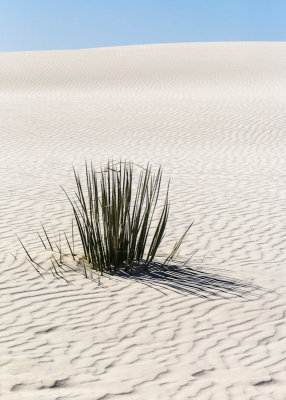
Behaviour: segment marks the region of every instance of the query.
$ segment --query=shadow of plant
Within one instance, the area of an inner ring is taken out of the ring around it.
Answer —
[[[118,274],[122,277],[128,279],[132,279],[162,292],[171,291],[183,294],[192,294],[203,298],[224,297],[222,298],[231,297],[253,298],[260,297],[261,288],[253,284],[244,282],[244,281],[222,275],[218,273],[207,272],[187,266],[181,266],[174,263],[165,267],[161,262],[154,262],[150,265],[148,273],[138,269],[131,277],[124,274]]]

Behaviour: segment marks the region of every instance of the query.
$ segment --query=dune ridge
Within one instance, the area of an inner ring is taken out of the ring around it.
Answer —
[[[285,114],[286,42],[180,43],[63,51],[0,53],[0,183],[0,260],[1,264],[0,395],[3,399],[67,399],[98,400],[118,398],[139,400],[146,399],[275,399],[284,400],[286,395],[286,374],[285,370],[286,336],[285,320],[286,306],[285,272],[286,252],[286,157]],[[42,251],[36,235],[41,221],[57,230],[68,229],[72,215],[60,187],[73,188],[72,165],[82,170],[85,158],[98,164],[106,162],[108,158],[132,160],[144,165],[148,160],[155,166],[162,165],[165,178],[171,177],[171,213],[167,237],[161,251],[166,252],[193,218],[195,223],[181,251],[183,259],[198,249],[188,268],[182,271],[176,267],[166,276],[141,277],[101,279],[100,285],[74,273],[67,274],[71,284],[47,274],[44,280],[32,269],[15,237],[16,232],[43,265],[48,265],[48,255]],[[195,273],[198,285],[192,284]]]

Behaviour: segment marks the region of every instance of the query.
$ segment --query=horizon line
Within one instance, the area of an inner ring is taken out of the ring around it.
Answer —
[[[117,45],[109,45],[94,47],[87,47],[69,48],[55,49],[51,48],[47,49],[19,50],[4,51],[0,50],[0,54],[7,53],[21,53],[34,52],[65,51],[90,50],[101,49],[127,47],[150,46],[163,45],[186,44],[195,44],[212,43],[216,44],[225,43],[286,43],[285,39],[280,41],[278,40],[232,40],[218,41],[214,40],[212,41],[196,41],[162,42],[153,42],[133,44]]]

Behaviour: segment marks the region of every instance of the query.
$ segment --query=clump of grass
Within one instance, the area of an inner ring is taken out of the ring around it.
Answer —
[[[83,178],[74,170],[76,189],[73,197],[62,188],[70,203],[78,231],[82,250],[79,255],[75,253],[74,224],[72,220],[71,242],[63,231],[69,254],[83,267],[84,275],[88,278],[87,267],[91,273],[94,269],[98,274],[109,273],[117,273],[121,271],[132,274],[134,267],[141,266],[146,271],[155,258],[159,247],[164,237],[169,214],[169,182],[160,210],[158,204],[162,179],[162,171],[161,167],[153,174],[150,164],[143,168],[131,162],[108,162],[105,168],[96,171],[92,164],[85,166],[85,177]],[[51,259],[53,275],[59,276],[62,264],[68,267],[63,261],[62,242],[60,233],[57,243],[53,245],[46,229],[42,224],[43,236],[38,233],[41,242],[45,249],[59,254],[59,261],[52,255]],[[187,233],[191,227],[192,222],[183,235],[175,244],[169,255],[161,265],[167,265],[176,255]],[[28,259],[38,272],[40,265],[35,262],[21,240],[18,238],[27,255]],[[140,174],[135,185],[134,167],[140,168]]]
[[[133,191],[134,171],[134,164],[130,162],[121,162],[116,163],[108,162],[106,167],[97,172],[92,164],[85,166],[85,180],[74,170],[74,174],[76,185],[75,200],[65,192],[71,205],[79,234],[85,259],[91,268],[101,273],[105,272],[114,273],[122,270],[132,275],[133,266],[142,265],[146,271],[148,266],[152,263],[164,236],[169,214],[169,183],[168,185],[163,206],[155,223],[154,215],[156,214],[162,179],[162,173],[161,166],[154,175],[149,164],[144,168],[140,167],[140,174],[136,189]],[[170,262],[176,254],[190,226],[175,245],[165,262]],[[67,243],[72,255],[71,245],[66,237]],[[153,232],[151,238],[148,237],[151,231]],[[147,247],[147,238],[150,242]]]

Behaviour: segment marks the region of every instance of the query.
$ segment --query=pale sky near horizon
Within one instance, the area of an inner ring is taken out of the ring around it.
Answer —
[[[286,0],[0,0],[0,52],[7,51],[17,51],[90,48],[109,46],[155,43],[218,41],[286,41]]]

